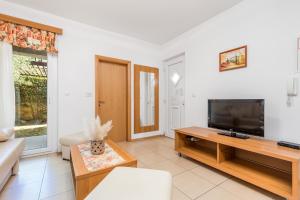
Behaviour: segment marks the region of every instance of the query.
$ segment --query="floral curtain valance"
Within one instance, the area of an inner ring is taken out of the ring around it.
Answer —
[[[11,23],[3,21],[0,20],[0,41],[8,42],[9,43],[15,46],[23,48],[30,48],[35,50],[44,51],[44,50],[48,52],[49,53],[56,53],[58,52],[55,45],[56,38],[56,34],[48,31],[38,29],[25,26]]]

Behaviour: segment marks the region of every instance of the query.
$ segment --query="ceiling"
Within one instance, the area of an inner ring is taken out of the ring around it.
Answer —
[[[243,0],[47,0],[8,0],[8,1],[50,13],[87,24],[103,29],[133,37],[153,43],[158,44],[163,44],[212,17],[242,1]]]

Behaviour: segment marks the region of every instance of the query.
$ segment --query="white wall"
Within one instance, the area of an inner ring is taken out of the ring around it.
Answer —
[[[62,28],[64,33],[58,39],[58,47],[59,51],[58,58],[58,110],[58,130],[59,136],[82,130],[84,126],[84,119],[91,118],[94,116],[94,70],[95,66],[94,61],[95,54],[129,60],[132,61],[132,67],[134,63],[150,66],[161,66],[159,55],[159,47],[149,43],[114,33],[109,32],[79,23],[49,14],[44,13],[11,3],[5,2],[0,2],[0,12],[6,14],[26,19],[37,22],[55,26]],[[160,131],[141,134],[133,134],[133,138],[160,134],[164,131],[161,129]],[[133,129],[133,103],[132,101],[132,131]],[[161,124],[163,124],[163,118],[161,118]],[[133,87],[133,74],[132,76],[132,85]],[[132,100],[133,98],[133,88],[132,88]]]
[[[266,100],[265,123],[266,137],[273,139],[283,139],[300,143],[300,97],[296,97],[291,107],[287,107],[286,85],[287,79],[294,74],[297,64],[297,54],[296,50],[297,44],[297,37],[300,37],[300,0],[294,0],[284,1],[280,0],[246,0],[241,3],[213,18],[165,45],[163,48],[163,55],[162,59],[166,59],[174,55],[185,52],[186,68],[186,125],[207,126],[207,100],[211,98],[263,98]],[[218,69],[218,57],[220,52],[237,47],[248,44],[248,68],[219,73]],[[191,97],[194,93],[197,97]]]
[[[300,143],[299,129],[300,97],[295,98],[292,106],[288,107],[286,103],[286,80],[294,74],[297,61],[296,54],[296,38],[300,36],[300,1],[296,0],[283,1],[279,0],[244,0],[243,2],[213,18],[165,45],[161,48],[151,44],[114,33],[108,32],[55,16],[5,2],[0,2],[0,12],[11,15],[63,28],[65,33],[59,39],[58,77],[59,91],[59,136],[83,129],[83,118],[94,116],[94,55],[98,54],[130,60],[134,63],[153,66],[162,66],[161,61],[178,54],[185,53],[186,67],[186,125],[207,126],[207,98],[266,98],[266,137],[273,139],[284,139]],[[248,68],[218,73],[218,58],[219,52],[248,44]],[[160,132],[133,135],[134,138],[160,134],[164,129],[164,111],[163,70],[160,70]],[[197,97],[192,97],[193,93]]]

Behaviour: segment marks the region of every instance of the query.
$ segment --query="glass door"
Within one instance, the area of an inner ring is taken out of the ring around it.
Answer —
[[[16,108],[15,129],[15,138],[25,138],[25,154],[38,153],[45,151],[47,151],[48,147],[48,108],[47,100],[48,96],[48,61],[46,52],[38,52],[28,49],[14,47],[13,56],[14,79],[15,87],[15,104]]]

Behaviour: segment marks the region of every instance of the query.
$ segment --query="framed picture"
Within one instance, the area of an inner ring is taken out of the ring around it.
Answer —
[[[238,48],[237,48],[226,51],[219,54],[219,70],[220,72],[230,70],[247,67],[247,46],[243,46]]]

